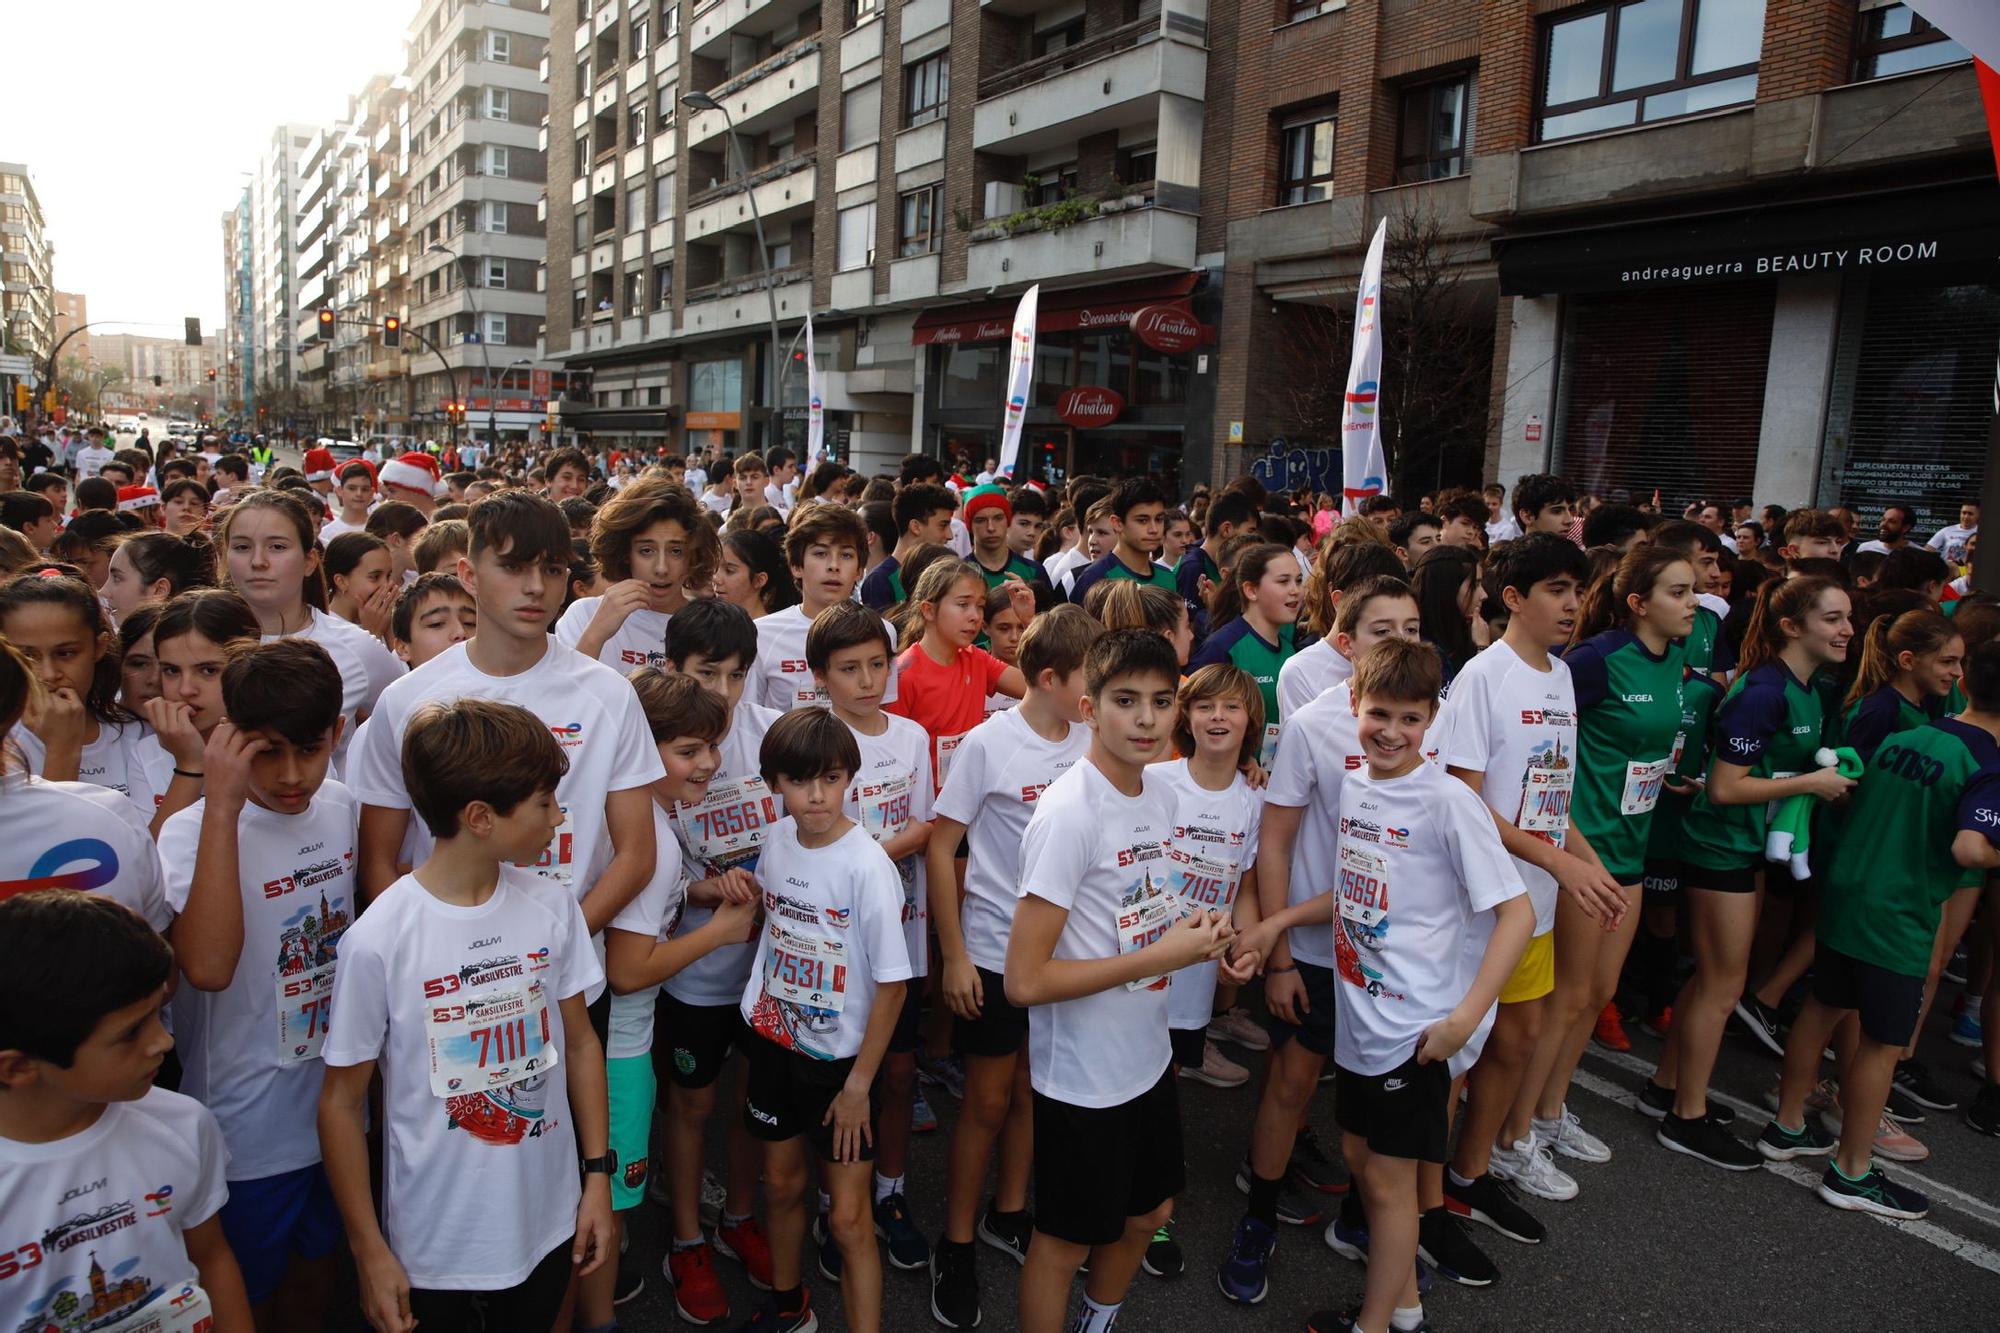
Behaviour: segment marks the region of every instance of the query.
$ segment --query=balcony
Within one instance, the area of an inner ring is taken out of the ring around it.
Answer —
[[[787,122],[807,108],[816,105],[820,70],[820,39],[817,34],[800,40],[707,91],[727,107],[738,134],[753,135]],[[704,111],[687,118],[689,147],[701,145],[724,134],[727,124],[722,111]]]
[[[973,146],[979,151],[1018,156],[1074,143],[1081,137],[1158,122],[1163,97],[1175,96],[1199,103],[1204,97],[1207,59],[1205,49],[1171,34],[1163,35],[1159,19],[1146,19],[1116,28],[1090,41],[1009,69],[982,82],[974,115]]]
[[[993,225],[974,231],[964,288],[971,290],[1088,275],[1094,282],[1195,267],[1196,218],[1189,214],[1142,206],[1099,215],[1055,230],[1017,231],[1009,236]]]
[[[753,227],[751,197],[768,230],[773,224],[798,212],[811,209],[815,198],[817,152],[797,154],[754,172],[749,177],[690,195],[686,213],[686,235],[689,240],[707,239],[737,227]]]
[[[677,333],[687,336],[710,335],[726,331],[765,326],[769,317],[769,305],[762,289],[775,285],[779,321],[800,318],[811,304],[812,270],[809,263],[685,291],[684,316]]]
[[[707,0],[697,5],[690,26],[690,49],[695,56],[720,59],[725,57],[732,39],[735,35],[764,36],[785,29],[803,14],[818,8],[814,0]]]

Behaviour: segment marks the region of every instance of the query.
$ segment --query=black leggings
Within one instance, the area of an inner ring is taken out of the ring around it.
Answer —
[[[419,1327],[437,1333],[548,1333],[560,1310],[570,1281],[572,1240],[565,1240],[548,1254],[522,1282],[509,1289],[491,1292],[411,1289],[409,1308]]]

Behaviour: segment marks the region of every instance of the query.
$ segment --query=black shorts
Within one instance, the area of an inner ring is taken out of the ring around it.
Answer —
[[[1193,1028],[1185,1029],[1171,1028],[1169,1032],[1173,1060],[1177,1066],[1199,1068],[1205,1060],[1206,1028]]]
[[[979,1018],[971,1020],[953,1016],[953,1047],[959,1054],[971,1057],[1006,1057],[1016,1055],[1025,1047],[1028,1035],[1028,1010],[1012,1003],[1006,998],[1003,975],[974,965],[982,987],[983,999]]]
[[[853,1057],[829,1061],[813,1059],[758,1037],[747,1042],[748,1071],[744,1112],[745,1126],[753,1138],[774,1143],[805,1137],[817,1156],[826,1161],[834,1160],[834,1127],[826,1118],[828,1108],[842,1090],[855,1063]],[[873,1149],[865,1135],[858,1149],[859,1161],[873,1160]]]
[[[1370,1151],[1384,1156],[1439,1163],[1447,1161],[1448,1111],[1452,1080],[1447,1061],[1419,1064],[1414,1054],[1400,1066],[1382,1075],[1363,1075],[1336,1064],[1335,1120],[1342,1131],[1364,1139]]]
[[[902,1054],[916,1051],[921,1043],[924,977],[915,977],[905,983],[903,1003],[886,1049],[890,1054]]]
[[[1689,882],[1689,868],[1682,862],[1670,860],[1660,860],[1647,862],[1642,879],[1643,898],[1650,904],[1663,904],[1675,901]]]
[[[601,1047],[607,1044],[609,1019],[612,997],[612,993],[608,983],[596,1002],[588,1006],[587,1011],[592,1028],[598,1038]]]
[[[1273,1046],[1295,1039],[1309,1052],[1322,1057],[1332,1056],[1334,1047],[1335,1012],[1338,981],[1334,970],[1305,962],[1296,962],[1297,974],[1304,984],[1309,1008],[1298,1025],[1288,1023],[1274,1015],[1271,1024]]]
[[[1904,1047],[1915,1032],[1926,979],[1903,975],[1853,957],[1820,942],[1816,946],[1811,982],[1813,997],[1831,1008],[1856,1011],[1864,1035],[1883,1046]]]
[[[656,1007],[656,1032],[653,1050],[656,1072],[674,1085],[691,1091],[713,1086],[731,1049],[749,1049],[755,1042],[736,1004],[707,1006],[684,1003],[662,989]]]
[[[1683,866],[1682,888],[1741,894],[1757,891],[1759,874],[1766,864],[1759,859],[1742,866],[1719,870],[1692,864]],[[1782,874],[1789,875],[1789,871],[1778,868]]]
[[[1123,1236],[1128,1219],[1149,1213],[1185,1189],[1185,1165],[1176,1080],[1170,1067],[1149,1090],[1121,1105],[1099,1108],[1078,1107],[1035,1092],[1033,1102],[1035,1228],[1063,1241],[1092,1246],[1115,1242]]]

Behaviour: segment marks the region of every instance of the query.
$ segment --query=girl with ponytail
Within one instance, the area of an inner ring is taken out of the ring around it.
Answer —
[[[118,542],[111,553],[103,595],[114,617],[121,622],[143,605],[164,602],[188,589],[216,586],[216,559],[214,547],[203,533],[194,532],[181,536],[162,531],[136,533]]]
[[[1943,702],[1961,678],[1966,645],[1953,621],[1935,610],[1920,609],[1876,617],[1864,635],[1859,667],[1845,699],[1844,741],[1865,760],[1872,760],[1876,749],[1892,734],[1923,725],[1941,713]]]

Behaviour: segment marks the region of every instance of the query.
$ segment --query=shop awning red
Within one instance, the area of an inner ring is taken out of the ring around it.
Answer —
[[[1184,273],[1132,283],[1042,292],[1039,302],[1037,332],[1045,333],[1094,328],[1124,327],[1135,312],[1149,305],[1180,302],[1193,293],[1201,274]],[[913,329],[912,345],[992,342],[1005,341],[1009,336],[1017,301],[947,307],[920,314]]]

